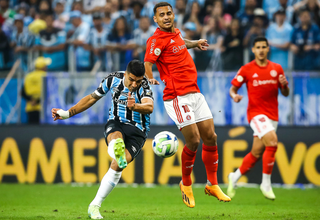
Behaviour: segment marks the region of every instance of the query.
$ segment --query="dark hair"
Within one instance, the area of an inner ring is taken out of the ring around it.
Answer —
[[[171,4],[167,2],[160,2],[156,4],[153,9],[154,15],[156,15],[157,9],[157,8],[166,6],[170,6],[173,11],[173,8]]]
[[[130,73],[138,77],[144,76],[145,72],[145,70],[144,63],[139,60],[132,60],[132,62],[131,60],[127,66],[127,69],[126,70],[128,74]]]
[[[310,11],[308,9],[304,8],[300,10],[298,14],[299,16],[305,12],[308,12],[310,15]]]
[[[256,37],[253,42],[253,48],[257,42],[266,42],[267,46],[269,46],[268,41],[265,37],[259,36],[261,37]]]
[[[117,18],[114,23],[113,27],[111,31],[112,35],[116,37],[120,37],[118,35],[117,28],[116,28],[117,26],[117,22],[118,24],[119,20],[123,20],[124,21],[125,29],[125,34],[126,34],[130,33],[130,29],[127,22],[126,18],[123,16],[121,16]]]

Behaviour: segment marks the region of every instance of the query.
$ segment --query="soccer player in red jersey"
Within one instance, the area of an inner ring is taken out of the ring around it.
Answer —
[[[232,85],[230,89],[230,96],[236,103],[240,102],[243,97],[236,92],[246,82],[249,100],[247,112],[248,121],[254,133],[252,149],[244,158],[241,166],[234,172],[230,173],[228,177],[229,183],[227,193],[231,198],[235,195],[235,186],[240,177],[245,174],[255,165],[258,160],[262,157],[263,168],[262,181],[260,188],[264,196],[269,199],[274,200],[275,198],[271,185],[271,175],[275,160],[275,154],[277,150],[278,141],[276,131],[278,123],[278,89],[280,88],[282,95],[287,96],[289,95],[288,83],[283,70],[279,64],[267,60],[267,55],[269,51],[269,47],[267,39],[263,37],[259,37],[254,40],[252,51],[255,55],[255,60],[241,67],[234,79],[231,81]]]
[[[184,136],[186,143],[181,156],[182,160],[182,179],[180,186],[183,201],[187,206],[191,208],[195,206],[195,202],[191,186],[192,182],[190,177],[193,167],[198,146],[200,142],[200,137],[203,141],[202,150],[202,159],[206,168],[207,178],[207,184],[205,188],[205,193],[212,196],[215,196],[218,200],[227,202],[232,200],[223,193],[218,185],[217,176],[218,163],[217,136],[214,129],[213,117],[203,95],[201,94],[197,84],[197,71],[194,62],[187,49],[197,47],[202,50],[206,50],[208,45],[205,39],[194,41],[183,39],[179,29],[174,28],[173,24],[174,20],[174,15],[172,7],[168,2],[160,2],[154,6],[154,20],[159,26],[152,37],[148,38],[145,59],[145,63],[146,75],[151,84],[156,85],[160,83],[153,77],[152,69],[152,65],[156,63],[162,81],[165,85],[163,96],[164,103],[167,113],[176,124]]]

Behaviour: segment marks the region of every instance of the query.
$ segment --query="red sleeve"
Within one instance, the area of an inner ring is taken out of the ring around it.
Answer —
[[[231,84],[239,88],[239,87],[243,86],[241,85],[247,81],[246,75],[246,72],[244,71],[244,67],[241,67],[238,72],[234,78],[231,82]]]
[[[284,86],[283,87],[281,83],[280,85],[279,79],[280,75],[284,75],[285,77],[285,74],[283,69],[280,64],[279,66],[278,64],[278,72],[277,70],[278,74],[278,86],[279,88],[283,88]],[[288,84],[287,85],[288,87]]]
[[[164,47],[164,44],[163,44],[161,39],[157,39],[152,37],[150,37],[147,42],[146,51],[144,61],[147,62],[155,63],[158,59],[163,51]]]

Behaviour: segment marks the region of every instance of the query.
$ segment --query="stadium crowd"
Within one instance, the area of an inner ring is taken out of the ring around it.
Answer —
[[[50,0],[0,0],[0,70],[10,69],[16,59],[21,58],[21,68],[27,73],[30,62],[30,53],[36,53],[52,60],[47,71],[68,71],[69,57],[74,57],[77,71],[90,71],[99,59],[102,71],[112,71],[126,68],[127,63],[134,58],[138,59],[143,61],[146,48],[146,41],[154,32],[157,26],[153,20],[153,6],[161,0]],[[210,46],[208,51],[202,52],[195,49],[189,50],[199,71],[233,71],[239,69],[244,63],[244,52],[246,48],[250,49],[254,38],[258,36],[266,36],[270,45],[270,60],[281,64],[284,69],[289,69],[289,53],[293,53],[293,70],[320,70],[320,0],[314,0],[180,0],[167,0],[173,6],[175,13],[175,27],[181,29],[184,37],[188,39],[196,39],[203,38],[207,39]],[[249,52],[249,60],[253,60],[253,54]]]

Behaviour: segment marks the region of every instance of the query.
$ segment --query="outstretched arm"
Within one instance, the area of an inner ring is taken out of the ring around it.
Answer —
[[[153,76],[152,69],[153,63],[149,62],[146,62],[144,63],[145,67],[145,74],[147,78],[151,85],[158,85],[160,84],[156,79],[155,80]]]
[[[206,39],[192,40],[184,39],[184,41],[186,45],[187,49],[189,49],[197,47],[201,50],[207,50],[207,47],[210,45],[208,44]]]
[[[67,111],[65,111],[61,109],[53,108],[52,111],[52,117],[54,118],[54,122],[55,121],[59,119],[62,120],[62,119],[66,119],[84,111],[89,108],[97,102],[102,97],[98,96],[94,91],[92,94],[86,96],[80,100],[77,104],[72,107]]]
[[[233,85],[232,85],[229,91],[230,96],[234,101],[235,102],[237,103],[241,101],[243,97],[244,96],[242,96],[237,93],[239,88]]]

